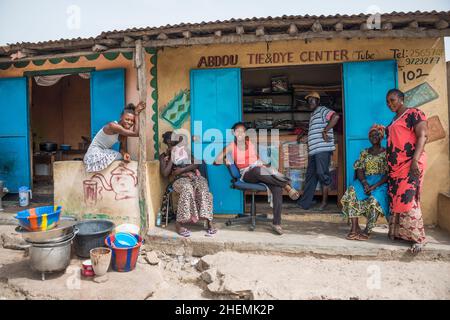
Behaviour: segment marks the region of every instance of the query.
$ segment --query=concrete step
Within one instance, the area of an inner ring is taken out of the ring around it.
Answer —
[[[290,256],[312,256],[324,258],[341,258],[365,260],[400,260],[405,261],[416,260],[439,260],[450,261],[450,236],[444,231],[437,229],[427,229],[428,243],[420,254],[413,256],[407,251],[409,244],[405,242],[392,242],[387,237],[387,226],[383,225],[375,228],[371,238],[367,241],[351,241],[344,239],[349,230],[347,224],[337,224],[324,222],[284,221],[283,226],[285,234],[281,236],[273,234],[270,229],[270,225],[260,223],[254,231],[249,231],[247,225],[225,226],[223,219],[217,219],[216,224],[219,229],[218,233],[209,238],[201,226],[188,226],[192,233],[189,238],[180,237],[175,231],[173,222],[166,228],[155,227],[148,231],[145,246],[150,249],[163,251],[167,254],[178,255],[190,255],[198,257],[223,251],[229,251]]]
[[[0,225],[17,225],[17,221],[14,217],[15,215],[15,213],[5,210],[5,211],[0,212]]]

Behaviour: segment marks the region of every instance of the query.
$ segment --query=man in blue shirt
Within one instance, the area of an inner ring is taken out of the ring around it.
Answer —
[[[319,181],[322,187],[322,202],[319,208],[322,212],[327,206],[329,187],[332,181],[330,175],[329,168],[332,154],[335,149],[333,130],[339,119],[339,115],[334,111],[324,106],[319,106],[320,98],[319,92],[311,92],[305,97],[312,112],[309,124],[308,137],[308,165],[305,180],[305,185],[303,194],[297,203],[301,208],[307,210],[312,206],[314,194]]]

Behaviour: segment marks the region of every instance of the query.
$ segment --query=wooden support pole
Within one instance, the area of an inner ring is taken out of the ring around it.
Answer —
[[[312,31],[315,32],[322,32],[323,30],[322,26],[319,21],[320,20],[316,20],[313,24],[311,28]]]
[[[182,32],[183,37],[187,39],[189,39],[193,36],[192,35],[191,31],[187,30],[187,31]]]
[[[139,117],[139,128],[138,151],[138,187],[140,216],[140,233],[142,237],[146,235],[148,227],[148,205],[150,200],[148,197],[147,163],[147,151],[146,144],[147,138],[146,134],[148,130],[146,121],[148,112],[148,105],[141,113]],[[137,40],[135,48],[135,66],[137,70],[137,79],[139,99],[141,101],[147,102],[147,86],[146,68],[144,47],[142,45],[142,40]]]
[[[264,28],[263,26],[259,26],[259,28],[258,26],[255,33],[257,37],[264,36],[265,33]]]
[[[364,22],[360,24],[360,30],[364,31],[369,30],[371,30],[369,27],[367,22]]]
[[[26,55],[20,51],[18,51],[10,55],[10,59],[13,61],[19,59],[25,58],[28,56]]]
[[[108,50],[108,47],[103,45],[97,44],[96,44],[92,47],[92,51],[95,52],[102,52]]]
[[[95,43],[111,47],[115,47],[121,44],[120,43],[118,40],[110,39],[97,39],[99,40],[95,40]]]
[[[334,25],[334,29],[338,32],[340,32],[344,30],[344,24],[341,22],[339,22]]]
[[[236,34],[241,35],[243,35],[245,33],[244,28],[243,26],[236,26]]]
[[[414,20],[415,21],[411,21],[408,25],[408,28],[414,29],[418,29],[419,28],[419,24],[418,21]]]
[[[129,43],[134,43],[135,40],[131,37],[129,36],[124,36],[124,42]]]
[[[157,40],[167,40],[168,38],[168,37],[165,33],[161,33],[157,36]]]
[[[9,53],[11,50],[11,46],[9,45],[5,45],[0,47],[0,52]]]
[[[440,19],[442,20],[437,21],[435,24],[436,29],[438,29],[439,30],[448,28],[449,24],[447,21]]]
[[[298,33],[298,29],[297,27],[294,23],[290,25],[288,30],[288,34],[292,36],[297,35]]]
[[[15,53],[10,55],[11,60],[15,60],[24,58],[28,57],[32,57],[38,54],[39,53],[35,50],[24,48],[21,49]]]

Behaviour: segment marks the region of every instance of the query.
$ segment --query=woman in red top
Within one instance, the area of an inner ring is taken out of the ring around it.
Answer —
[[[264,183],[271,191],[273,199],[273,229],[276,234],[282,235],[283,231],[281,227],[281,217],[283,189],[287,191],[290,197],[294,200],[299,199],[299,193],[289,185],[289,178],[280,173],[274,168],[265,166],[263,162],[258,157],[256,148],[250,140],[246,132],[245,125],[241,122],[237,122],[232,128],[235,138],[233,142],[226,146],[216,159],[215,164],[223,163],[223,159],[228,166],[230,162],[226,155],[231,155],[233,161],[239,169],[241,173],[241,178],[244,182],[253,183]]]
[[[412,242],[411,252],[415,254],[422,250],[425,240],[425,236],[422,215],[420,207],[420,195],[426,163],[426,156],[424,149],[427,138],[427,120],[425,114],[417,108],[409,108],[404,105],[404,93],[397,89],[392,89],[387,94],[387,105],[396,115],[390,125],[386,128],[387,138],[387,159],[389,171],[388,186],[388,195],[390,204],[391,216],[389,227],[389,238],[394,239],[403,239]]]

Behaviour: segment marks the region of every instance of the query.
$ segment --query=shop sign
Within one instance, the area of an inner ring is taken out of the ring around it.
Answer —
[[[197,65],[198,68],[205,67],[219,67],[234,66],[238,64],[238,55],[223,55],[219,56],[218,55],[214,56],[202,56],[199,61]]]

